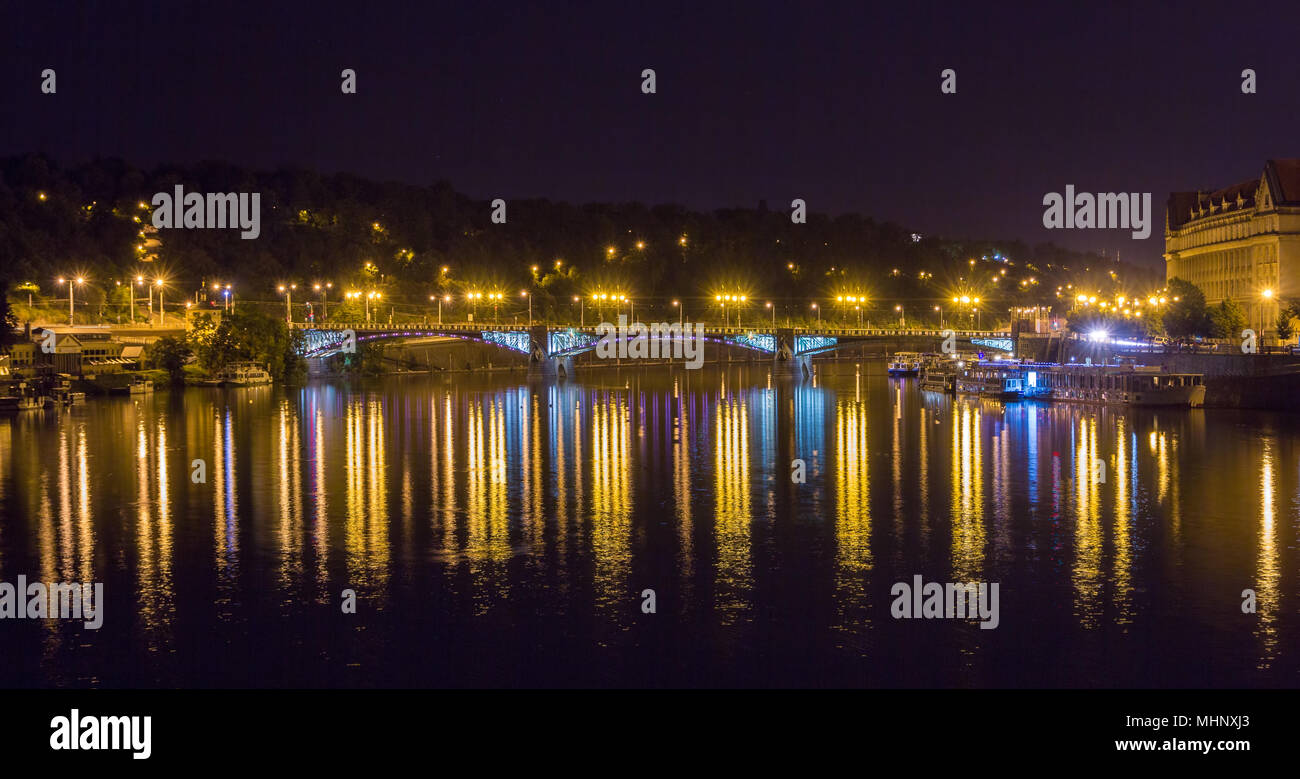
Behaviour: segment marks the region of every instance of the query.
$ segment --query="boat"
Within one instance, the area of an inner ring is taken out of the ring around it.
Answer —
[[[958,370],[955,381],[955,392],[959,394],[972,395],[1004,401],[1012,401],[1021,399],[1025,393],[1026,385],[1025,373],[1018,364],[998,361],[977,361],[966,365]]]
[[[9,387],[5,395],[0,395],[0,414],[15,414],[22,411],[37,410],[43,407],[41,399],[26,382],[17,382]]]
[[[132,375],[127,385],[112,388],[109,393],[114,394],[141,395],[153,393],[154,389],[153,382],[143,376],[137,375]]]
[[[71,380],[64,378],[56,379],[50,386],[49,393],[44,399],[44,406],[49,409],[59,405],[67,406],[84,404],[86,395],[84,391],[74,391],[71,387]]]
[[[920,390],[926,391],[941,392],[947,394],[954,394],[956,390],[957,371],[954,367],[942,366],[935,366],[923,369],[919,383]]]
[[[241,362],[228,364],[217,377],[222,386],[235,387],[265,385],[272,384],[272,377],[263,366],[254,362]]]
[[[1180,406],[1198,408],[1204,405],[1206,390],[1203,374],[1166,372],[1160,366],[1063,364],[1025,366],[1027,383],[1033,385],[1033,394],[1055,401],[1130,405],[1135,406]]]
[[[919,374],[922,364],[922,354],[913,352],[897,352],[887,367],[890,376],[915,376]]]

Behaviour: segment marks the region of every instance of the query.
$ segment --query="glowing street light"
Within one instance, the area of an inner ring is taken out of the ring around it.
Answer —
[[[68,283],[69,297],[69,325],[75,324],[74,311],[74,287],[78,285],[84,285],[85,281],[84,277],[78,276],[73,279],[68,280],[61,277],[57,280],[59,284]]]
[[[165,309],[164,298],[165,280],[160,277],[155,279],[155,285],[158,289],[158,302],[160,322],[160,327],[165,327]]]
[[[323,320],[328,317],[327,302],[328,289],[332,289],[332,283],[328,282],[323,285],[319,283],[314,285],[314,290],[320,293],[322,308],[322,318]]]
[[[292,300],[291,302],[292,291],[296,289],[296,284],[284,285],[282,284],[278,286],[278,291],[282,294],[286,296],[286,322],[292,325]]]
[[[528,309],[529,313],[528,324],[531,329],[532,323],[532,299],[527,291],[521,291],[521,296],[528,299]]]

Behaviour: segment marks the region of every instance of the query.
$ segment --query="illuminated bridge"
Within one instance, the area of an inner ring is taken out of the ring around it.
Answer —
[[[595,350],[603,332],[596,326],[578,327],[498,325],[467,323],[432,325],[395,325],[331,323],[318,325],[295,323],[294,327],[304,332],[303,356],[324,357],[354,349],[358,343],[401,340],[406,341],[456,339],[486,344],[528,356],[530,368],[545,374],[572,375],[572,357]],[[850,345],[875,342],[897,342],[904,338],[920,343],[932,338],[934,346],[917,351],[940,351],[945,340],[953,338],[952,348],[960,350],[980,349],[1013,353],[1014,343],[1010,333],[994,331],[915,330],[850,328],[761,328],[697,326],[704,342],[740,348],[771,355],[776,363],[785,365],[792,373],[811,374],[810,358]],[[673,327],[665,331],[647,331],[639,337],[660,342],[654,353],[668,354],[673,341],[683,339],[680,328]],[[616,346],[619,341],[628,342],[638,337],[637,329],[609,334]]]

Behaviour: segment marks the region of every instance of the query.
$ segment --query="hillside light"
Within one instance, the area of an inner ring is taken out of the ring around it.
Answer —
[[[1273,291],[1271,288],[1263,290],[1262,294],[1265,299],[1271,299],[1273,295]]]

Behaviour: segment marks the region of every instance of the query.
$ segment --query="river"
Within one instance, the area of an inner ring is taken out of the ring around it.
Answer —
[[[0,581],[103,582],[103,626],[92,631],[76,620],[0,619],[0,686],[198,687],[615,685],[675,686],[762,685],[910,687],[1298,686],[1299,680],[1300,417],[1277,413],[996,402],[919,392],[915,380],[888,379],[877,364],[825,363],[814,382],[774,378],[760,366],[592,370],[562,384],[529,383],[520,374],[420,376],[244,389],[191,388],[140,398],[94,398],[82,406],[0,420]],[[891,587],[919,575],[924,581],[998,583],[997,628],[962,619],[895,619]],[[792,481],[795,459],[803,460],[804,483]],[[1251,589],[1255,613],[1242,610]]]

